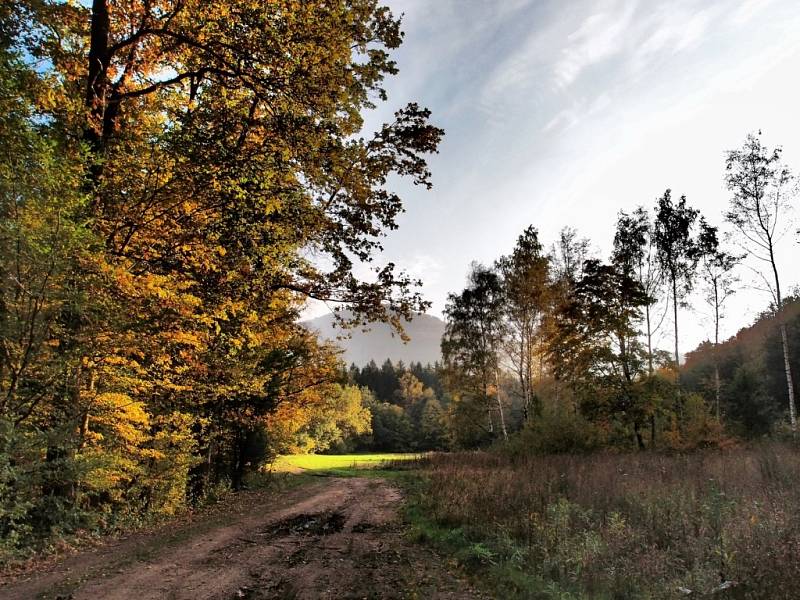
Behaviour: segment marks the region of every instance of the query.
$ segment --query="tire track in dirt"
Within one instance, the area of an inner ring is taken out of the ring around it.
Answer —
[[[29,581],[0,587],[1,598],[59,598],[58,590],[73,587],[70,592],[61,592],[61,598],[123,600],[178,600],[398,598],[468,599],[481,597],[463,581],[448,571],[441,559],[427,549],[406,542],[398,512],[402,499],[400,492],[381,478],[326,478],[269,500],[269,508],[258,504],[259,495],[254,495],[252,505],[227,523],[190,534],[180,544],[156,550],[148,559],[137,559],[142,549],[108,548],[81,561],[81,554],[69,560],[70,566],[34,577]],[[65,587],[64,579],[74,583]]]

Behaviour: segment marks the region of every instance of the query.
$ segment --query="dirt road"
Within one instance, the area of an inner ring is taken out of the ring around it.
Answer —
[[[381,478],[322,478],[318,481],[279,495],[254,493],[240,498],[237,505],[205,523],[168,532],[168,541],[162,532],[114,543],[92,552],[77,555],[25,580],[0,585],[0,598],[23,598],[133,600],[268,599],[411,598],[468,599],[481,597],[448,570],[441,559],[428,550],[404,541],[398,511],[402,499],[399,491]]]

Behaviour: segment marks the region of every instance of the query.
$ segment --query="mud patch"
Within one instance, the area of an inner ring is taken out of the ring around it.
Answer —
[[[398,530],[398,525],[394,523],[383,523],[379,524],[367,522],[360,522],[352,526],[352,533],[356,534],[363,533],[372,533],[379,534],[392,532]]]
[[[260,534],[272,537],[292,535],[317,535],[321,536],[328,535],[340,532],[344,526],[346,518],[343,514],[336,512],[327,512],[313,515],[303,514],[289,518],[274,524],[262,530]]]

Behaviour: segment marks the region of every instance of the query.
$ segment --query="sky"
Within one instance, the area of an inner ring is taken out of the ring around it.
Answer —
[[[434,186],[431,191],[392,181],[402,193],[407,210],[384,242],[385,250],[378,262],[391,261],[424,281],[423,293],[433,304],[430,313],[441,316],[448,293],[462,290],[471,261],[488,263],[512,250],[517,237],[530,223],[539,229],[541,242],[549,246],[566,224],[591,240],[599,256],[609,256],[617,213],[640,205],[651,206],[667,187],[682,195],[712,223],[724,227],[722,216],[729,198],[723,182],[725,151],[740,146],[748,133],[761,129],[765,143],[784,146],[784,160],[800,173],[800,3],[796,0],[384,0],[396,14],[403,13],[404,44],[394,55],[401,73],[387,82],[389,101],[366,116],[366,128],[375,128],[409,100],[431,108],[433,121],[447,132],[438,154],[430,160]],[[740,269],[744,288],[731,301],[721,330],[727,336],[751,323],[770,298],[750,285],[752,270]],[[683,310],[680,315],[682,351],[693,348],[713,331],[700,299],[695,310]],[[779,262],[786,291],[800,283],[800,248],[792,235],[780,241]],[[670,325],[663,328],[661,346],[671,348]]]

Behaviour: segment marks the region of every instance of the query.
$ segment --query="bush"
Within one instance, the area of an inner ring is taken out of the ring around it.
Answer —
[[[536,453],[544,454],[575,453],[585,453],[600,448],[605,444],[607,437],[605,431],[578,414],[560,410],[558,411],[545,412],[540,416],[534,418],[526,427],[513,437],[508,446],[508,451],[515,454]]]

